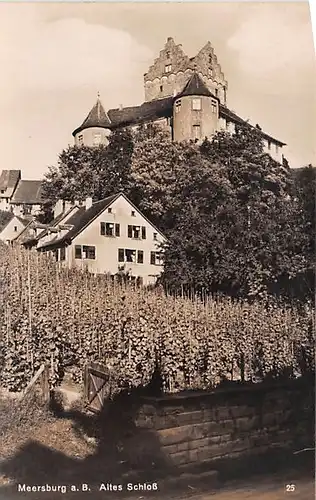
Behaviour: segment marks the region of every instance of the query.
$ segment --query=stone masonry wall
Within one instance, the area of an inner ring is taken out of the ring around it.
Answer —
[[[204,461],[240,457],[263,453],[276,448],[298,449],[314,445],[314,416],[313,412],[314,402],[314,387],[310,381],[298,380],[284,386],[273,386],[259,385],[210,393],[180,395],[161,398],[145,398],[136,419],[136,425],[141,428],[151,429],[157,435],[163,453],[172,465],[193,465]]]

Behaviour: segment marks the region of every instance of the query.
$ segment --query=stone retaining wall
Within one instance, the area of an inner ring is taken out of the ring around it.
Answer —
[[[261,384],[205,393],[168,396],[160,398],[144,398],[136,419],[136,425],[141,428],[151,429],[159,439],[162,451],[172,465],[191,465],[205,461],[246,456],[263,453],[273,449],[298,449],[313,445],[314,439],[314,388],[312,380],[301,379],[282,385],[273,385]]]

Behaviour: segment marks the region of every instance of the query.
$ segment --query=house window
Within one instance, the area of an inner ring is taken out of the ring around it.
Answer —
[[[14,226],[14,232],[17,232],[18,230],[17,226]]]
[[[181,100],[177,100],[175,103],[175,110],[177,114],[180,110],[181,108]]]
[[[163,262],[162,255],[160,252],[155,252],[153,250],[150,254],[150,264],[153,265],[162,265]]]
[[[137,263],[139,263],[143,264],[144,260],[144,252],[140,250],[137,253]]]
[[[165,73],[170,73],[172,68],[173,67],[169,64],[170,65],[166,65],[165,68]]]
[[[192,101],[192,109],[195,110],[201,110],[201,99],[199,98],[193,98]]]
[[[217,112],[217,103],[214,101],[212,101],[211,105],[212,109],[212,113],[216,114]]]
[[[59,250],[59,259],[60,261],[64,261],[66,257],[66,251],[65,247],[61,247]]]
[[[100,234],[106,236],[112,237],[115,236],[119,237],[120,235],[120,224],[109,223],[101,222],[100,225]]]
[[[94,134],[93,144],[96,145],[100,145],[101,143],[101,134]]]
[[[131,216],[135,217],[136,216],[135,211],[132,210],[131,212]]]
[[[141,239],[146,239],[146,227],[144,227],[128,225],[128,238],[138,239],[143,238]]]
[[[153,234],[153,239],[156,240],[157,240],[157,234],[155,231]]]
[[[200,124],[194,124],[193,127],[193,138],[196,139],[200,139],[201,135],[201,129]]]
[[[268,150],[271,150],[271,143],[272,142],[268,141]]]
[[[96,256],[95,247],[93,246],[86,246],[76,245],[75,248],[75,259],[88,259],[95,260]]]
[[[82,249],[83,258],[86,259],[95,260],[96,256],[95,247],[93,246],[83,246]]]
[[[112,207],[108,208],[108,213],[112,213],[112,208],[110,208]]]
[[[82,134],[78,136],[78,143],[80,146],[83,145],[83,135]]]
[[[2,194],[6,191],[4,189],[1,189],[1,194]]]

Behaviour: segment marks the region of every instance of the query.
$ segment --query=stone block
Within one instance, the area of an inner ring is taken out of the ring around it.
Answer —
[[[178,452],[171,455],[170,454],[170,459],[173,464],[177,466],[187,464],[191,462],[189,450],[185,450],[185,451]]]

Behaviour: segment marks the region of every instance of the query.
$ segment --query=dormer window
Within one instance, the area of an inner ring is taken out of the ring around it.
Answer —
[[[192,109],[195,110],[201,110],[201,99],[199,98],[193,98],[192,101]]]
[[[169,65],[166,65],[165,68],[165,73],[170,73],[172,69],[172,67],[169,63]]]

